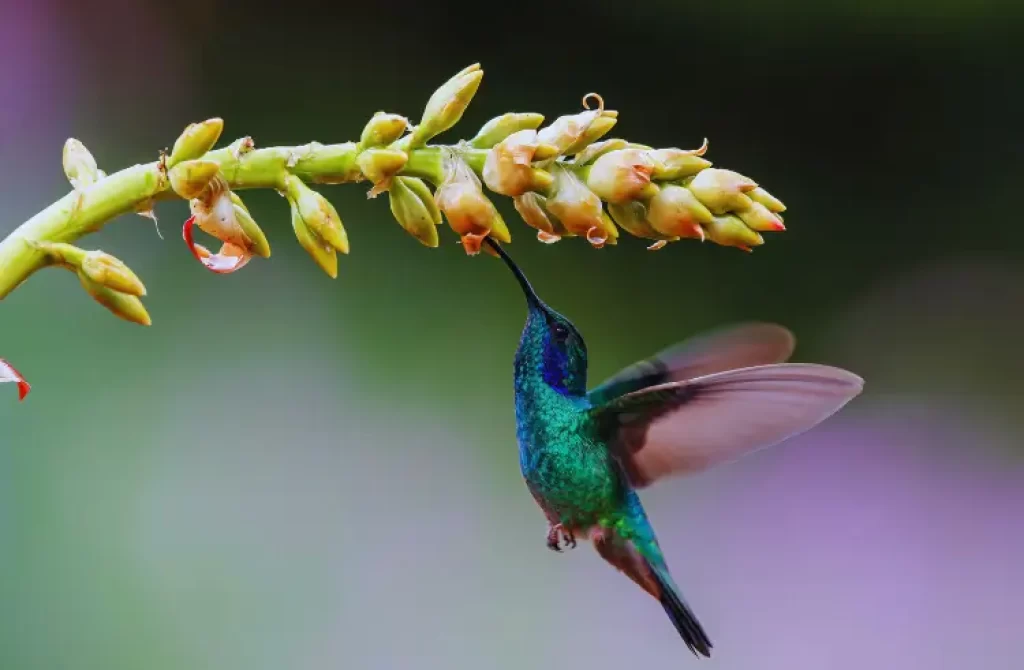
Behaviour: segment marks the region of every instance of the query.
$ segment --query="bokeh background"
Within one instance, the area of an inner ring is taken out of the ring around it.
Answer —
[[[280,3],[0,0],[0,229],[5,234],[68,189],[59,164],[65,137],[82,139],[108,171],[152,159],[191,121],[217,115],[226,118],[225,142],[248,133],[261,146],[356,139],[365,120],[380,108],[416,118],[435,86],[477,60],[488,74],[453,140],[505,110],[574,113],[584,92],[597,91],[621,114],[617,134],[652,145],[691,147],[710,137],[709,159],[752,176],[788,203],[787,230],[753,254],[684,242],[653,255],[635,238],[598,252],[577,241],[544,247],[518,222],[511,251],[549,302],[574,319],[588,339],[593,380],[705,328],[752,318],[782,322],[798,334],[798,358],[845,366],[867,378],[866,393],[824,425],[779,447],[701,476],[657,484],[643,495],[675,574],[717,647],[706,668],[776,670],[1019,669],[1024,651],[1024,357],[1024,233],[1019,204],[1024,168],[1024,6],[1009,1],[859,0],[708,3]],[[128,261],[149,287],[150,330],[120,322],[85,297],[71,274],[49,271],[35,276],[0,305],[0,349],[35,385],[24,405],[6,387],[0,405],[0,668],[7,670],[318,670],[336,668],[696,667],[659,606],[584,548],[559,556],[544,548],[545,522],[520,480],[514,434],[510,363],[525,314],[519,291],[501,266],[486,257],[467,259],[449,231],[440,249],[424,249],[392,222],[385,200],[367,201],[364,186],[326,187],[346,223],[353,247],[336,281],[327,280],[293,240],[283,201],[273,193],[243,194],[271,241],[275,256],[229,276],[213,276],[192,259],[179,238],[185,203],[159,205],[161,239],[150,220],[128,216],[86,241]]]

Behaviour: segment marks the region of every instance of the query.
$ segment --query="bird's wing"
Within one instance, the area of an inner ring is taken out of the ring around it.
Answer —
[[[666,349],[649,358],[630,365],[591,390],[588,396],[592,406],[600,406],[621,395],[659,384],[681,381],[728,370],[788,361],[796,344],[793,335],[784,327],[767,323],[746,323],[720,329],[691,338]]]
[[[751,367],[716,373],[680,382],[665,383],[625,394],[591,410],[594,419],[610,439],[611,446],[634,487],[643,487],[660,478],[676,474],[693,473],[733,460],[758,449],[776,444],[813,427],[840,409],[862,391],[863,379],[847,371],[823,365],[786,363]]]

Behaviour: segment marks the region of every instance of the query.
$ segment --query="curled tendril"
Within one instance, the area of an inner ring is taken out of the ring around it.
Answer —
[[[585,109],[590,110],[591,108],[589,102],[590,98],[596,98],[598,106],[597,110],[599,113],[603,113],[605,105],[603,98],[601,95],[595,92],[590,92],[583,96],[582,100],[582,104]]]

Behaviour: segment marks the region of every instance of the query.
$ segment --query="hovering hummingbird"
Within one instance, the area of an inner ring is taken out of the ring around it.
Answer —
[[[514,360],[515,407],[521,471],[528,488],[548,520],[547,546],[554,551],[575,547],[578,539],[589,539],[601,557],[658,600],[691,652],[709,657],[712,643],[673,580],[637,491],[667,476],[696,473],[790,438],[822,422],[861,392],[864,380],[848,371],[822,365],[785,363],[794,351],[794,338],[786,328],[770,324],[743,324],[692,338],[626,368],[591,390],[587,390],[588,356],[583,338],[573,324],[539,298],[522,272],[499,244],[487,237],[487,244],[506,262],[524,292],[529,313]]]

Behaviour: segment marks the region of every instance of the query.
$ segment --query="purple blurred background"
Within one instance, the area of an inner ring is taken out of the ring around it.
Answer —
[[[416,117],[435,86],[476,60],[488,74],[454,139],[506,110],[567,114],[593,89],[621,114],[616,134],[657,146],[695,146],[708,135],[712,161],[756,177],[789,205],[788,230],[751,255],[693,244],[650,255],[637,240],[598,253],[579,245],[544,247],[503,203],[516,240],[510,249],[548,301],[574,319],[587,338],[594,380],[702,329],[747,318],[780,321],[798,334],[798,358],[845,366],[867,379],[866,393],[827,423],[791,442],[701,476],[659,483],[643,495],[677,580],[716,644],[711,661],[691,659],[659,606],[583,547],[561,556],[544,549],[545,523],[519,477],[512,412],[511,360],[525,311],[509,277],[463,255],[450,234],[436,251],[420,248],[360,186],[329,187],[354,246],[336,282],[324,278],[293,241],[279,197],[265,192],[244,196],[274,245],[274,258],[223,278],[196,265],[178,238],[184,203],[160,204],[160,239],[149,220],[131,216],[88,239],[136,268],[149,290],[150,330],[119,323],[85,298],[67,273],[40,272],[0,306],[0,355],[16,363],[35,385],[27,403],[0,402],[0,669],[350,668],[700,667],[757,670],[1019,669],[1024,645],[1024,426],[1020,380],[1024,374],[1024,237],[1014,212],[1024,148],[1021,7],[1010,3],[814,3],[797,0],[695,8],[673,3],[558,2],[528,7],[432,3],[394,5],[105,2],[0,2],[0,235],[67,191],[59,156],[66,137],[82,139],[107,171],[153,159],[189,122],[217,114],[227,120],[226,141],[251,133],[259,146],[351,140],[378,108]]]

